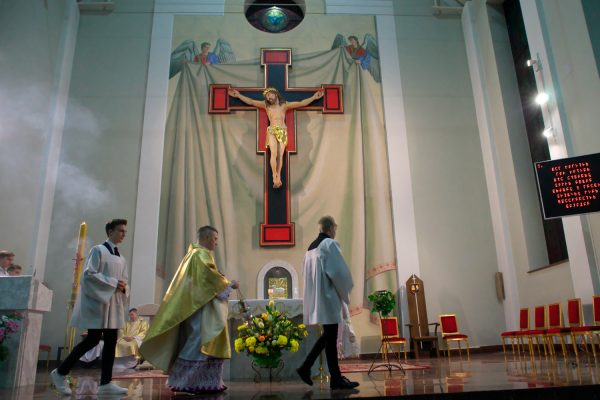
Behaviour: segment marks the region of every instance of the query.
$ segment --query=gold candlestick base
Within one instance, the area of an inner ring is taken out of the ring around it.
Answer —
[[[330,376],[324,373],[323,362],[323,352],[321,352],[319,356],[319,373],[311,378],[314,380],[323,383],[325,383],[330,381]],[[323,329],[321,325],[319,325],[319,336],[323,336]]]

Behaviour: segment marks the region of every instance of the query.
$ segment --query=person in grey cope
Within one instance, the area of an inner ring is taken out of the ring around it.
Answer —
[[[353,285],[351,273],[342,256],[339,243],[335,240],[337,225],[332,216],[324,216],[319,221],[320,232],[316,240],[311,243],[304,257],[304,287],[303,318],[306,325],[322,325],[323,332],[301,366],[296,370],[303,382],[312,386],[311,368],[324,348],[328,367],[331,377],[330,386],[331,390],[344,389],[352,389],[359,386],[358,382],[350,381],[342,375],[338,365],[337,348],[338,325],[342,320],[342,308],[344,303],[349,304],[349,295]]]
[[[124,318],[127,300],[129,294],[127,266],[126,260],[120,254],[117,246],[124,240],[127,230],[127,219],[113,219],[106,224],[105,229],[108,239],[103,243],[92,247],[86,259],[81,277],[81,285],[75,304],[71,321],[71,326],[89,330],[87,336],[75,347],[58,368],[54,369],[50,374],[52,383],[60,394],[69,395],[73,393],[66,380],[66,376],[77,361],[88,351],[93,348],[103,339],[104,345],[102,353],[101,377],[97,395],[125,395],[129,391],[111,382],[118,332],[125,324]]]

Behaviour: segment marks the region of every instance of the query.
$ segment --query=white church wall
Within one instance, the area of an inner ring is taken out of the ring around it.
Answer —
[[[597,124],[597,116],[592,102],[598,102],[598,74],[593,71],[594,61],[585,20],[580,2],[566,3],[549,0],[544,2],[520,1],[531,54],[540,63],[536,76],[538,90],[549,92],[550,100],[544,110],[544,119],[546,126],[552,128],[553,137],[549,139],[549,147],[552,158],[560,158],[598,152],[598,134],[584,127]],[[563,223],[569,256],[569,266],[574,295],[581,298],[583,303],[589,305],[593,294],[600,291],[597,250],[598,246],[598,215],[563,217]]]
[[[426,286],[429,319],[434,322],[441,313],[456,313],[459,319],[460,329],[469,335],[473,346],[498,344],[498,334],[504,326],[502,305],[496,299],[493,276],[498,269],[478,131],[461,22],[459,16],[433,17],[430,2],[407,1],[395,4],[398,47],[402,79],[414,197],[421,276]]]
[[[554,265],[549,268],[537,271],[530,271],[548,264],[542,220],[537,193],[537,188],[524,125],[510,45],[506,30],[506,26],[502,10],[488,6],[487,11],[493,39],[495,61],[498,69],[507,127],[507,132],[510,143],[498,152],[507,159],[501,165],[500,174],[504,176],[514,176],[514,182],[503,182],[507,197],[512,197],[513,201],[505,203],[509,221],[510,233],[519,291],[518,295],[519,307],[532,307],[557,302],[564,302],[574,296],[573,283],[569,269],[568,261]],[[533,105],[526,103],[525,107]],[[516,309],[510,311],[517,313]]]
[[[471,64],[472,74],[478,75],[476,82],[480,82],[480,93],[475,94],[482,140],[486,167],[491,206],[494,211],[494,226],[499,268],[504,274],[506,295],[504,310],[507,329],[516,329],[518,325],[518,308],[525,306],[530,307],[560,300],[555,295],[571,295],[573,291],[567,263],[529,274],[531,268],[546,265],[547,261],[540,213],[535,192],[535,181],[533,176],[514,68],[503,16],[501,11],[485,5],[485,1],[477,0],[465,5],[465,36],[473,42],[472,47],[477,50],[471,53],[474,60]],[[468,23],[473,29],[469,34]],[[540,286],[548,290],[540,291]]]
[[[56,60],[65,7],[65,1],[39,2],[0,2],[0,98],[0,139],[3,145],[0,149],[0,178],[3,188],[0,192],[0,227],[0,249],[12,250],[16,255],[15,262],[24,268],[24,273],[32,273],[41,186],[46,160],[46,135],[50,112],[49,101],[53,88]]]
[[[54,322],[43,326],[42,341],[55,347],[63,343],[66,323],[66,306],[72,282],[72,266],[79,223],[84,220],[88,223],[88,236],[87,249],[105,239],[104,223],[111,218],[125,218],[129,220],[127,237],[120,249],[130,264],[137,192],[137,181],[140,155],[141,127],[143,117],[153,3],[145,0],[116,1],[115,11],[108,15],[81,15],[62,147],[46,269],[46,282],[54,292],[54,304],[47,318]],[[148,272],[154,273],[154,265]]]
[[[463,29],[476,111],[479,134],[494,235],[498,269],[503,275],[506,298],[504,305],[504,318],[507,326],[513,327],[519,325],[514,310],[518,309],[518,294],[513,245],[509,231],[509,218],[506,203],[511,201],[516,203],[515,199],[506,197],[505,181],[513,182],[514,178],[513,174],[504,177],[500,172],[502,163],[507,157],[500,157],[502,153],[510,153],[507,130],[498,73],[493,48],[492,36],[485,2],[475,1],[465,5],[461,18]]]
[[[473,346],[498,344],[498,334],[504,327],[502,306],[495,297],[493,275],[498,269],[478,131],[460,18],[432,16],[429,1],[413,0],[395,3],[395,17],[415,204],[415,212],[421,276],[427,286],[429,317],[434,322],[440,313],[457,312],[461,329],[470,335]],[[65,308],[72,278],[71,270],[79,222],[85,219],[89,225],[89,245],[104,240],[103,223],[112,216],[129,218],[129,233],[121,251],[131,263],[141,137],[153,4],[145,0],[121,0],[111,15],[81,17],[63,145],[46,271],[46,281],[54,293],[53,310],[48,318],[54,324],[44,324],[42,340],[54,346],[62,344],[66,322]],[[17,232],[3,230],[0,245],[16,250],[18,256],[28,253],[34,225],[34,213],[44,150],[36,119],[16,122],[20,130],[8,131],[15,139],[7,157],[0,157],[1,182],[15,182],[15,193],[0,192],[2,226],[14,226]],[[9,63],[13,76],[0,67],[0,83],[26,82],[29,76],[41,77],[42,84],[32,87],[32,93],[51,84],[51,68],[39,68],[39,63],[25,63],[32,54],[39,60],[41,54],[54,55],[62,11],[51,1],[50,11],[34,13],[19,1],[19,6],[8,15],[17,22],[10,28],[0,22],[0,31],[21,32],[30,47],[22,46],[22,39],[0,44],[0,51],[17,57],[0,57],[0,66]],[[590,89],[586,52],[570,53],[562,40],[575,40],[578,27],[571,27],[567,39],[556,37],[557,57],[564,62],[565,106],[572,111],[569,119],[576,148],[587,153],[600,151],[600,136],[592,132],[598,121],[594,112],[581,112],[580,95],[593,101],[587,107],[598,104],[599,91]],[[547,288],[563,298],[570,296],[568,264],[527,275],[531,254],[522,246],[517,258],[524,261],[518,270],[521,305],[534,305],[553,301]],[[33,108],[33,115],[45,115],[44,105],[34,94],[20,103]],[[600,239],[600,216],[589,216],[595,249]],[[3,163],[10,162],[19,173],[10,173]],[[524,235],[522,226],[512,239],[515,243]],[[526,207],[516,204],[517,213],[523,214]],[[558,15],[567,12],[554,2]],[[574,73],[580,68],[587,72],[582,77]],[[517,181],[530,179],[524,174],[516,177]],[[21,156],[14,150],[27,149]],[[53,23],[45,25],[49,14]]]
[[[564,108],[563,118],[566,126],[565,137],[569,141],[571,156],[575,156],[600,152],[600,136],[598,128],[600,124],[600,116],[598,112],[598,104],[600,104],[600,65],[596,64],[589,34],[582,7],[580,2],[569,3],[553,0],[543,2],[543,26],[547,33],[547,41],[552,46],[553,76],[561,92],[557,93]],[[598,265],[600,265],[600,212],[582,217],[590,225],[591,257],[595,259],[596,270],[591,273],[595,282],[594,291],[596,295],[600,292]],[[581,299],[586,303],[590,303],[592,299]]]
[[[537,187],[522,110],[514,64],[504,16],[500,8],[488,6],[487,10],[493,43],[493,48],[500,86],[506,123],[508,143],[507,152],[498,152],[506,158],[508,170],[502,174],[514,175],[513,194],[521,207],[515,208],[510,207],[508,211],[516,210],[521,215],[515,216],[522,227],[524,235],[514,242],[524,244],[527,260],[520,263],[527,269],[534,269],[548,265],[548,258],[542,221],[542,216],[537,193]]]

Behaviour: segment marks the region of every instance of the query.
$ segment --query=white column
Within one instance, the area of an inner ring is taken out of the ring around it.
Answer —
[[[378,15],[376,18],[382,80],[383,84],[384,115],[388,147],[388,156],[391,190],[394,233],[396,256],[398,285],[400,292],[399,304],[402,310],[402,327],[408,316],[405,283],[404,279],[414,274],[420,277],[420,266],[419,262],[412,180],[411,176],[406,122],[396,34],[395,21],[393,16]]]
[[[157,251],[164,139],[167,114],[170,55],[172,48],[172,40],[173,24],[175,15],[224,15],[224,0],[213,0],[201,2],[189,0],[156,0],[152,31],[142,137],[135,221],[133,244],[130,304],[135,305],[155,303],[155,295]]]
[[[492,113],[500,110],[491,110],[488,101],[490,95],[487,85],[486,74],[498,77],[498,70],[487,71],[483,64],[483,57],[494,57],[489,18],[475,20],[475,7],[486,7],[485,0],[476,0],[465,4],[461,18],[463,27],[467,56],[482,150],[487,189],[489,200],[498,266],[499,271],[503,273],[505,293],[505,303],[504,312],[507,329],[519,329],[518,312],[520,305],[515,265],[506,210],[506,204],[501,181],[499,160],[496,153],[495,134],[492,119]],[[488,41],[490,54],[483,54],[480,44],[481,41]],[[488,34],[482,37],[480,29],[476,29],[476,24],[486,24],[484,31]]]
[[[45,273],[50,228],[57,178],[65,119],[75,49],[79,22],[79,11],[76,1],[66,1],[63,20],[64,24],[61,33],[54,70],[53,88],[50,100],[50,111],[48,127],[45,132],[46,142],[46,165],[43,169],[42,188],[36,228],[34,235],[33,262],[34,274],[42,281]]]
[[[561,92],[560,83],[557,77],[554,58],[553,58],[543,11],[543,6],[539,1],[527,0],[520,1],[531,57],[537,61],[540,69],[536,76],[536,80],[538,91],[546,91],[550,96],[547,110],[543,113],[545,126],[552,128],[554,135],[549,141],[550,154],[552,159],[556,159],[575,156],[568,133],[568,117],[564,114],[564,110],[561,106]],[[575,296],[581,298],[584,303],[589,304],[594,294],[593,282],[598,280],[596,273],[596,266],[590,234],[585,216],[573,216],[562,218]],[[581,8],[581,3],[572,4]],[[582,19],[582,23],[586,22]]]
[[[420,269],[414,211],[414,200],[412,188],[406,123],[395,21],[392,0],[379,0],[366,2],[361,0],[326,0],[326,14],[367,15],[375,15],[380,59],[384,110],[384,117],[388,147],[388,161],[390,177],[394,233],[399,294],[399,303],[401,307],[401,327],[408,315],[405,283],[404,279],[414,274],[420,275]],[[408,335],[407,331],[403,334]]]
[[[130,304],[135,305],[154,303],[155,299],[156,265],[162,171],[164,140],[164,135],[167,113],[168,80],[173,22],[173,15],[156,13],[153,22],[143,126],[138,183],[135,224],[135,234],[133,240]]]

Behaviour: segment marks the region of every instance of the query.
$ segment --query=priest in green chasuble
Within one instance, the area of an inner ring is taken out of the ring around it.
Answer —
[[[167,383],[172,391],[198,394],[219,392],[226,389],[222,379],[223,366],[224,360],[231,357],[227,326],[228,305],[227,300],[232,290],[240,287],[236,281],[230,281],[217,269],[213,252],[217,245],[219,235],[217,230],[209,225],[198,229],[198,244],[191,244],[175,274],[140,349],[141,354],[148,362],[170,374]]]

